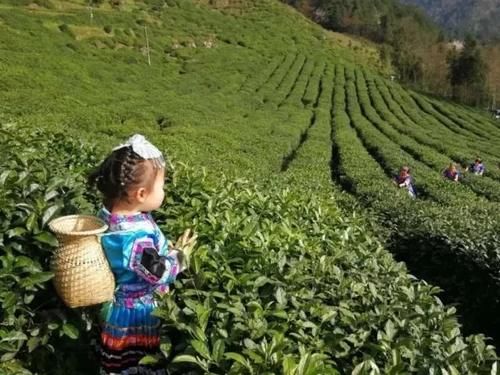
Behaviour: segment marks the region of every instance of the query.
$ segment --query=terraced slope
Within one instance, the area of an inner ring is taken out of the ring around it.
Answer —
[[[378,65],[376,49],[341,35],[324,31],[285,5],[274,1],[238,2],[216,2],[210,7],[188,1],[123,1],[122,8],[112,9],[106,2],[92,10],[92,20],[85,0],[48,1],[51,7],[36,6],[25,0],[23,7],[18,1],[6,1],[0,8],[0,66],[2,70],[0,97],[3,117],[40,126],[66,129],[83,137],[115,140],[137,129],[154,136],[157,143],[163,144],[176,159],[228,172],[244,171],[249,175],[262,176],[272,174],[281,167],[282,157],[294,147],[297,129],[295,121],[301,122],[303,116],[309,120],[303,109],[314,104],[317,85],[325,59],[353,61],[357,59]],[[148,66],[146,32],[148,36],[151,65]],[[274,112],[273,104],[281,109]]]

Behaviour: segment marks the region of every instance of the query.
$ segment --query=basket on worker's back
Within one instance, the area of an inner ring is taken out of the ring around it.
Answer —
[[[115,287],[115,281],[108,262],[106,258],[100,242],[100,235],[108,229],[107,225],[97,217],[84,215],[73,215],[57,218],[49,223],[49,227],[55,234],[60,245],[56,250],[52,259],[51,266],[55,275],[53,281],[58,294],[69,307],[80,307],[93,305],[112,300]]]

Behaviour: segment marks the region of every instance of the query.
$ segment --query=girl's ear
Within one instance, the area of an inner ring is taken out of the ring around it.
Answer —
[[[144,200],[145,202],[147,196],[147,192],[145,188],[143,187],[142,187],[138,189],[135,194],[135,197],[139,203],[144,203]]]

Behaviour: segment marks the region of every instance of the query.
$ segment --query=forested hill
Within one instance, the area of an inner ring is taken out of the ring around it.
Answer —
[[[500,0],[402,0],[404,3],[416,5],[425,10],[432,18],[449,31],[458,36],[462,36],[466,33],[471,33],[482,39],[489,40],[500,40]]]
[[[332,30],[361,35],[378,42],[391,42],[394,38],[396,32],[401,32],[408,28],[421,34],[437,34],[438,28],[431,19],[416,7],[406,5],[394,0],[379,0],[371,1],[349,0],[283,0],[289,4],[297,8],[315,21]]]
[[[296,8],[311,19],[328,29],[335,31],[357,35],[367,38],[379,44],[381,59],[393,66],[398,73],[402,81],[413,84],[426,79],[427,74],[424,67],[425,63],[428,59],[426,55],[430,49],[440,41],[441,30],[424,12],[413,6],[401,4],[398,0],[379,0],[371,1],[349,0],[283,0]],[[435,62],[431,62],[429,66],[436,66]],[[433,82],[434,78],[426,80]]]

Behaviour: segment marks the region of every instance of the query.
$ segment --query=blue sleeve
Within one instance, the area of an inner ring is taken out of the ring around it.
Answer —
[[[102,244],[111,266],[113,270],[125,270],[132,271],[144,280],[153,285],[168,284],[173,282],[180,269],[177,252],[173,251],[166,255],[162,255],[157,247],[158,242],[155,237],[155,233],[151,233],[146,231],[135,231],[137,232],[120,233],[105,235],[102,239]],[[165,244],[164,248],[168,247]]]

